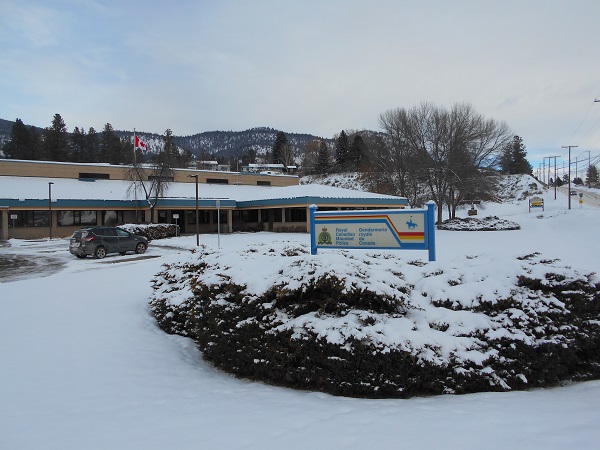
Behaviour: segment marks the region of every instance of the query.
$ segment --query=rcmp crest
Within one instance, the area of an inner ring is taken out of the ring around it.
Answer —
[[[332,243],[332,238],[330,233],[328,232],[326,227],[323,227],[321,232],[319,233],[318,238],[318,245],[331,245]]]

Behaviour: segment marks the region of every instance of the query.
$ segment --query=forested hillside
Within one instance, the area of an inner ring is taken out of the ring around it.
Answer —
[[[251,149],[255,151],[258,156],[264,155],[268,152],[272,150],[278,130],[265,127],[260,127],[242,131],[213,131],[196,134],[191,136],[175,137],[174,141],[179,147],[191,150],[194,155],[200,156],[204,153],[212,153],[220,157],[240,156]],[[315,139],[323,139],[309,134],[304,134],[286,133],[288,143],[292,145],[295,149],[295,153],[298,157],[307,143]]]
[[[250,152],[255,156],[264,156],[272,150],[278,130],[266,127],[258,127],[243,131],[209,131],[187,136],[172,135],[173,143],[182,150],[189,151],[199,160],[215,159],[226,160],[232,157],[241,159]],[[295,156],[299,159],[306,144],[313,140],[322,138],[309,134],[286,133],[288,143],[293,147]],[[149,146],[151,153],[161,151],[164,140],[164,133],[138,131],[137,133]],[[0,150],[10,138],[15,121],[0,119]],[[131,139],[134,130],[113,130],[115,135],[122,140]],[[41,134],[45,129],[36,126],[26,125],[28,129],[32,128]],[[75,131],[66,125],[70,135]],[[78,128],[76,132],[84,132],[83,128]],[[333,142],[329,139],[324,140],[328,142]]]

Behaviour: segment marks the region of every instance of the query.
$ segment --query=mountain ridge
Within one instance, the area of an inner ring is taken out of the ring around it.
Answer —
[[[257,155],[264,155],[272,149],[277,133],[281,131],[285,133],[289,143],[295,148],[295,153],[298,157],[307,143],[313,140],[323,140],[331,144],[334,139],[324,138],[308,133],[291,133],[268,127],[254,127],[243,131],[222,131],[218,130],[201,132],[190,135],[173,135],[173,141],[178,147],[189,150],[197,157],[209,156],[228,157],[232,156],[241,157],[247,151],[254,150]],[[15,121],[0,119],[0,149],[10,137]],[[136,130],[136,134],[143,140],[149,142],[152,148],[160,142],[163,136],[162,134]],[[120,139],[133,135],[133,130],[113,130]],[[44,128],[33,126],[39,133],[43,132]],[[29,128],[33,125],[24,124]],[[95,130],[99,133],[103,130]]]

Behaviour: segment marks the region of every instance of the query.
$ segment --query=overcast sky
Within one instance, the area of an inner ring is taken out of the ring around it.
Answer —
[[[522,137],[535,168],[543,156],[566,155],[563,145],[578,145],[572,155],[582,158],[600,153],[600,101],[600,46],[600,0],[553,1],[503,0],[498,1],[310,0],[173,0],[169,2],[153,0],[0,0],[0,118],[11,120],[19,118],[29,125],[48,127],[55,112],[62,115],[70,132],[76,126],[101,130],[107,122],[119,130],[132,129],[163,134],[168,127],[177,136],[217,130],[242,130],[259,126],[330,137],[344,129],[379,129],[378,116],[391,108],[410,108],[426,101],[446,107],[465,101],[486,117],[506,122],[514,132]]]

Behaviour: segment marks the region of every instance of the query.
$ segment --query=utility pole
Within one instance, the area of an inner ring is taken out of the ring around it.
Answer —
[[[571,207],[571,148],[576,148],[579,146],[575,145],[569,145],[567,146],[562,146],[562,148],[568,148],[568,208],[570,211]]]
[[[588,151],[588,184],[588,188],[590,188],[590,181],[589,176],[590,172],[591,160],[591,151]]]
[[[559,156],[550,156],[549,159],[549,173],[550,171],[550,159],[554,158],[554,183],[553,181],[554,187],[554,198],[556,201],[557,195],[557,173],[556,158],[561,157]]]
[[[546,179],[546,183],[549,187],[550,183],[551,173],[551,165],[550,161],[552,157],[553,158],[552,156],[549,157],[544,157],[544,161],[547,158],[548,160],[548,168],[547,175],[545,174]]]

